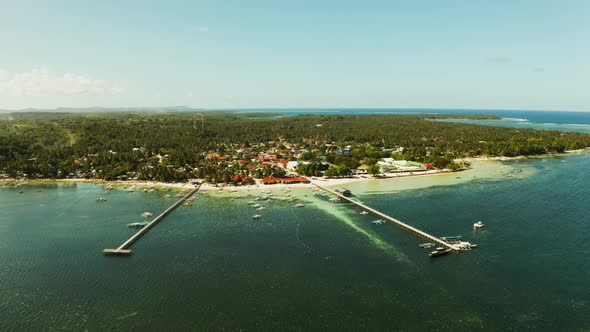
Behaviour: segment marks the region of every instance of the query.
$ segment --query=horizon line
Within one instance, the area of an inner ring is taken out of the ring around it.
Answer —
[[[252,107],[220,108],[205,108],[181,105],[174,106],[138,106],[116,107],[91,106],[79,107],[63,107],[63,106],[52,108],[36,108],[32,107],[28,108],[10,109],[6,109],[0,108],[0,113],[10,113],[27,111],[48,112],[53,112],[66,110],[88,110],[92,109],[111,110],[156,110],[160,109],[165,110],[170,110],[175,109],[180,111],[185,110],[197,110],[205,112],[210,111],[238,111],[245,110],[249,111],[254,110],[282,110],[284,111],[311,110],[404,110],[421,111],[426,110],[437,110],[450,111],[454,110],[463,111],[510,111],[533,112],[565,112],[588,113],[590,110],[547,109],[532,109],[502,108],[473,108],[461,107],[457,108],[447,107]]]

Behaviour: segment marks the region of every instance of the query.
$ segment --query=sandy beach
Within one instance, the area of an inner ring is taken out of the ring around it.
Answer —
[[[493,164],[498,161],[520,160],[534,158],[544,158],[552,156],[561,156],[579,153],[584,153],[590,151],[590,147],[585,149],[571,150],[561,154],[530,156],[502,157],[487,157],[487,156],[463,158],[456,160],[471,162],[471,167],[467,169],[455,172],[448,170],[435,170],[412,172],[402,172],[382,174],[378,176],[366,175],[357,175],[341,178],[307,177],[312,181],[327,187],[334,187],[343,186],[349,184],[378,182],[390,179],[413,178],[422,178],[440,175],[445,175],[452,176],[454,173],[458,179],[465,173],[493,172]],[[195,185],[188,183],[168,183],[164,182],[131,180],[127,181],[105,181],[97,179],[0,179],[0,185],[12,185],[33,184],[37,185],[50,184],[67,184],[86,183],[106,186],[111,185],[117,188],[128,188],[166,190],[179,190],[186,191],[192,189]],[[262,184],[261,180],[257,179],[255,185],[243,185],[237,186],[229,184],[215,184],[203,183],[199,191],[250,191],[272,189],[313,188],[314,184],[276,184],[268,185]],[[496,169],[502,165],[498,163]]]

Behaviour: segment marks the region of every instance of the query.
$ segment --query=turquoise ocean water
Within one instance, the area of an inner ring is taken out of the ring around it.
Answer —
[[[133,233],[125,224],[141,220],[141,211],[161,211],[175,199],[162,197],[166,193],[115,190],[105,194],[100,186],[88,185],[6,188],[0,190],[0,330],[167,330],[173,327],[179,330],[461,330],[509,330],[580,331],[590,329],[590,302],[590,223],[586,217],[590,195],[590,178],[585,175],[590,153],[572,156],[505,162],[508,172],[487,178],[478,177],[458,184],[399,191],[395,180],[364,188],[358,183],[349,186],[361,201],[439,236],[460,234],[480,247],[470,252],[432,259],[417,245],[424,241],[390,224],[373,225],[374,217],[359,215],[360,210],[343,203],[332,204],[309,189],[294,189],[290,192],[272,189],[273,195],[259,221],[250,219],[255,212],[247,202],[263,194],[258,191],[232,193],[200,192],[192,208],[179,208],[133,246],[133,257],[103,257],[100,250],[114,247]],[[289,195],[297,196],[306,207],[296,209],[293,202],[280,202]],[[487,227],[474,233],[472,222],[483,220]],[[102,195],[109,200],[103,204],[94,200]]]

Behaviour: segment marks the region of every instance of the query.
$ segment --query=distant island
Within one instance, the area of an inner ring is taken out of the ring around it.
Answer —
[[[347,177],[353,174],[379,174],[403,171],[458,170],[469,166],[463,158],[484,156],[507,157],[560,153],[590,146],[590,134],[494,127],[432,121],[445,118],[498,119],[492,115],[417,114],[413,115],[312,115],[282,116],[273,113],[197,112],[176,109],[170,112],[119,112],[115,113],[17,112],[0,115],[0,178],[21,179],[75,179],[130,180],[168,182],[185,182],[194,179],[213,184],[222,183],[238,185],[255,183],[255,179],[272,178],[278,179],[293,176]]]

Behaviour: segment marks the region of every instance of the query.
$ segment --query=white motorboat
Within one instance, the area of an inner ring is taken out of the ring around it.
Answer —
[[[480,228],[484,227],[484,225],[481,221],[477,221],[477,222],[473,224],[474,228]]]

